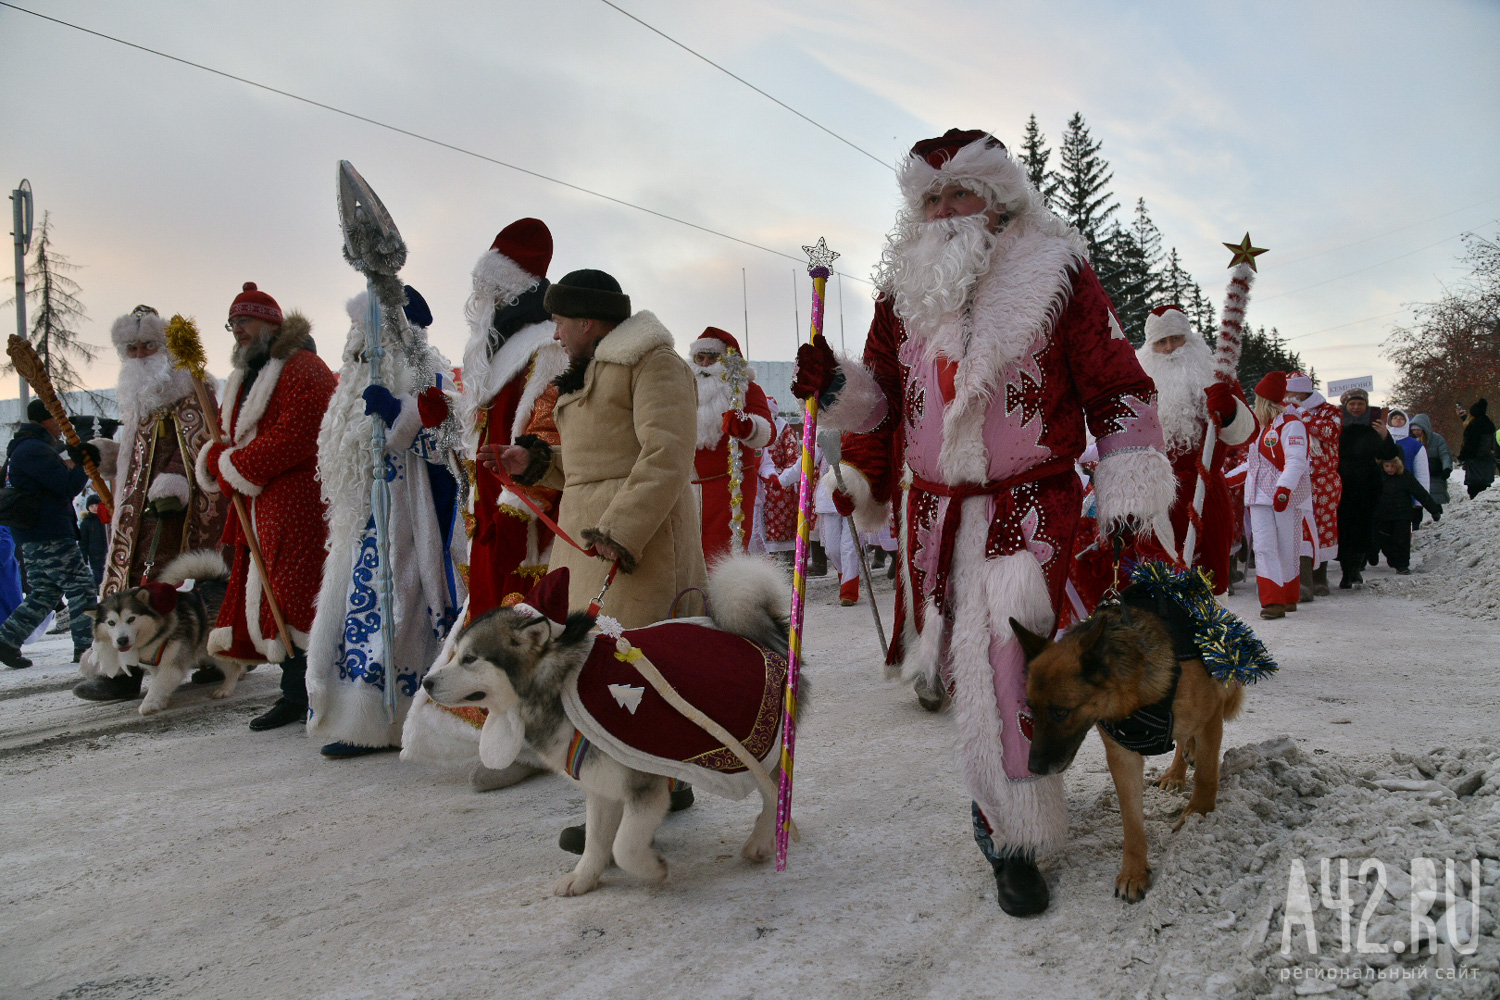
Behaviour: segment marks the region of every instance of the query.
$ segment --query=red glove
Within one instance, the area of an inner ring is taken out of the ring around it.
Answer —
[[[754,425],[748,415],[739,414],[734,411],[728,411],[723,414],[722,425],[723,432],[730,437],[740,440],[748,439],[754,432]]]
[[[833,490],[831,493],[833,503],[836,509],[841,516],[847,517],[853,515],[855,508],[855,500],[851,495],[839,490]]]
[[[838,361],[824,339],[819,337],[816,341],[804,344],[798,348],[791,393],[797,398],[803,400],[820,397],[830,388],[839,369]]]
[[[1276,490],[1274,497],[1273,508],[1276,512],[1284,512],[1287,508],[1289,504],[1291,496],[1291,491],[1285,487],[1281,487]]]
[[[446,394],[439,388],[435,386],[430,386],[418,395],[417,404],[422,425],[426,428],[432,428],[438,426],[448,417],[450,409]]]
[[[1228,383],[1220,381],[1216,381],[1205,388],[1206,399],[1209,412],[1217,415],[1221,426],[1232,422],[1237,412],[1238,401]]]

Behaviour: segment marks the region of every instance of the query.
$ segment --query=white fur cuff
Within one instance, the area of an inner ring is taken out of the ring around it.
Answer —
[[[1168,513],[1176,495],[1177,481],[1170,463],[1164,454],[1154,449],[1121,449],[1108,455],[1099,462],[1094,478],[1095,494],[1098,500],[1098,521],[1101,531],[1108,532],[1131,522],[1137,527],[1151,526],[1159,539],[1168,549],[1174,548]]]
[[[250,497],[257,497],[262,491],[262,487],[251,482],[240,473],[233,464],[232,457],[239,448],[230,448],[221,453],[219,460],[219,471],[222,476],[240,494]]]
[[[168,496],[177,498],[186,508],[189,498],[189,484],[186,478],[182,475],[174,473],[162,473],[152,481],[147,493],[147,501],[154,501]]]
[[[819,423],[841,431],[859,433],[871,430],[886,416],[887,406],[884,394],[871,372],[858,361],[847,357],[840,357],[838,363],[845,378],[845,383],[831,404],[819,411]]]
[[[748,437],[741,439],[743,444],[751,448],[763,448],[770,443],[773,433],[773,429],[770,423],[765,418],[755,414],[748,414],[753,427],[752,433]]]
[[[1253,436],[1256,426],[1256,422],[1252,412],[1243,401],[1236,399],[1236,409],[1234,419],[1221,430],[1220,439],[1227,445],[1233,447],[1242,444]]]
[[[389,454],[400,454],[408,449],[422,429],[420,413],[415,395],[399,396],[402,407],[396,419],[386,432],[386,447]]]
[[[531,509],[518,495],[508,488],[504,488],[496,501],[497,506],[506,513],[511,514],[525,521],[530,521],[534,519],[534,515]]]
[[[880,532],[889,520],[889,505],[875,502],[870,484],[864,474],[855,467],[845,463],[839,463],[844,485],[843,492],[852,497],[855,503],[854,518],[856,527],[861,531]],[[822,483],[831,493],[840,487],[832,469],[824,477]]]
[[[211,445],[206,445],[200,449],[195,457],[194,464],[195,473],[200,487],[208,492],[216,494],[220,492],[215,478],[207,468],[207,458]]]

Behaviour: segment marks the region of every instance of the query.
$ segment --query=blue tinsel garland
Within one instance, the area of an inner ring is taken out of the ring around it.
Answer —
[[[1252,684],[1276,671],[1278,666],[1247,624],[1216,601],[1207,582],[1199,572],[1176,570],[1162,562],[1141,562],[1131,572],[1132,583],[1142,585],[1152,592],[1172,598],[1191,616],[1197,627],[1193,636],[1206,670],[1218,680]]]

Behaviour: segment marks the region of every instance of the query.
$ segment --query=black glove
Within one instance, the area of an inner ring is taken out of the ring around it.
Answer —
[[[89,442],[81,442],[78,446],[68,445],[66,449],[69,459],[79,466],[84,464],[83,460],[86,456],[97,468],[101,461],[99,449]]]

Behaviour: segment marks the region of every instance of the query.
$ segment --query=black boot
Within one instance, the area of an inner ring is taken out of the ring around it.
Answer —
[[[23,669],[32,666],[32,661],[23,655],[19,647],[0,641],[0,662],[13,669]]]
[[[80,683],[73,688],[73,693],[80,698],[91,701],[106,702],[141,698],[142,673],[137,671],[129,671],[116,677],[98,676]]]
[[[669,795],[669,812],[678,812],[686,809],[694,803],[694,793],[692,787],[684,782],[679,782]]]
[[[826,576],[828,572],[828,565],[827,556],[820,542],[813,540],[808,560],[807,575],[811,577],[819,577]]]
[[[190,679],[190,683],[196,685],[221,682],[226,678],[222,670],[217,664],[206,664],[195,669]]]
[[[277,700],[268,711],[250,721],[249,728],[254,731],[265,731],[281,727],[296,722],[303,722],[307,719],[308,706],[304,703],[300,704],[284,697]]]
[[[560,848],[570,853],[581,855],[584,851],[586,839],[586,829],[584,825],[564,828],[561,832],[558,843]]]
[[[1035,862],[1024,856],[1014,856],[992,862],[997,885],[999,906],[1009,915],[1019,917],[1036,915],[1045,911],[1049,903],[1049,893],[1046,883]]]

